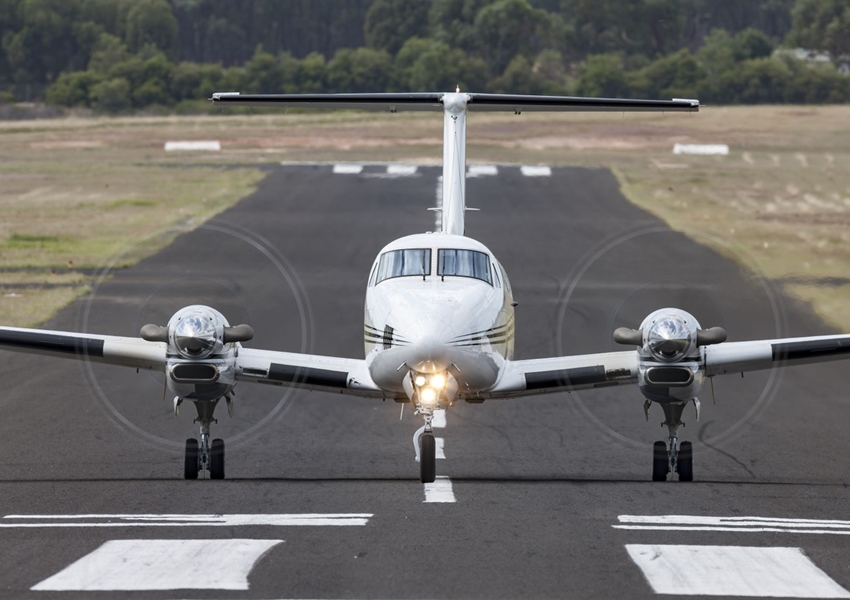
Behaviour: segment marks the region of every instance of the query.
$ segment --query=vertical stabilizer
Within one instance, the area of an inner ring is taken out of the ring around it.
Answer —
[[[442,101],[444,112],[443,165],[441,220],[441,232],[459,235],[464,235],[466,156],[466,120],[469,95],[461,93],[448,93],[443,96]]]

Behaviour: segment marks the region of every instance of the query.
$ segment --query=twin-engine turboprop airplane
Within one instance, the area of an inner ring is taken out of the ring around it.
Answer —
[[[223,398],[230,410],[232,390],[241,380],[410,402],[426,422],[415,439],[422,483],[435,481],[435,441],[432,431],[433,412],[461,400],[474,402],[617,385],[637,385],[647,411],[653,402],[662,407],[670,439],[654,443],[652,480],[664,481],[672,470],[682,482],[693,479],[692,446],[677,439],[683,410],[692,401],[700,413],[698,395],[707,377],[787,365],[850,358],[850,334],[729,343],[722,328],[704,329],[692,315],[675,308],[664,308],[649,315],[637,329],[621,328],[612,333],[616,342],[632,348],[618,352],[524,360],[514,360],[514,302],[507,275],[497,259],[484,245],[464,235],[466,123],[467,111],[699,111],[698,100],[661,101],[456,93],[385,94],[267,95],[214,94],[213,103],[224,105],[374,109],[393,112],[415,110],[444,112],[442,201],[439,231],[398,238],[380,251],[368,276],[364,325],[365,359],[355,359],[271,351],[242,347],[254,334],[248,325],[231,327],[222,314],[208,306],[188,306],[175,313],[166,326],[145,325],[137,338],[0,327],[0,348],[163,371],[176,411],[185,399],[194,402],[200,425],[200,440],[187,439],[184,470],[186,479],[196,479],[200,469],[208,470],[212,479],[224,478],[224,442],[209,439],[216,404]]]

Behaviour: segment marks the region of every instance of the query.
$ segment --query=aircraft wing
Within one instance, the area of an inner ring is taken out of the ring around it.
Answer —
[[[167,344],[163,343],[151,343],[140,338],[78,333],[7,327],[0,327],[0,348],[13,351],[46,355],[110,364],[161,371],[165,369]]]
[[[641,360],[637,350],[540,359],[510,361],[506,364],[503,375],[494,387],[485,397],[504,398],[565,391],[571,391],[638,383]],[[850,335],[831,335],[722,343],[703,347],[699,361],[701,370],[706,377],[767,369],[778,367],[850,359]],[[677,363],[647,362],[648,365],[673,366]]]
[[[364,360],[241,348],[236,356],[236,379],[275,385],[290,385],[295,387],[371,397],[382,397],[386,395],[372,381]],[[168,347],[166,343],[147,341],[141,338],[6,327],[0,327],[0,349],[53,356],[144,369],[165,371],[168,363]]]
[[[365,360],[253,349],[241,348],[237,358],[237,380],[276,385],[285,385],[314,390],[343,393],[360,396],[382,398],[388,395],[375,385],[370,376]]]

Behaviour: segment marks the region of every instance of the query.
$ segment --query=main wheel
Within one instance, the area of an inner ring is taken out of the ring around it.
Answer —
[[[184,478],[188,480],[193,480],[198,478],[199,464],[199,444],[197,440],[193,438],[186,439],[184,466]]]
[[[669,464],[667,447],[665,442],[661,441],[656,441],[654,444],[653,457],[653,466],[652,481],[666,481],[669,470]]]
[[[677,469],[679,477],[679,481],[688,482],[693,481],[693,455],[691,442],[682,442],[679,449],[677,463]]]
[[[211,444],[210,457],[210,479],[225,479],[225,474],[224,468],[225,448],[224,441],[221,439],[214,439]]]
[[[435,481],[436,451],[435,439],[432,433],[423,433],[420,437],[419,441],[420,447],[420,477],[422,483],[431,483]]]

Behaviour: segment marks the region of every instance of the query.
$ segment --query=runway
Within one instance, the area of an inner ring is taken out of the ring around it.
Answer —
[[[834,363],[715,379],[716,405],[706,385],[699,423],[689,406],[681,439],[694,441],[694,483],[651,483],[652,442],[666,437],[661,410],[652,406],[647,423],[638,389],[611,389],[451,407],[437,433],[445,459],[438,460],[436,484],[421,485],[410,439],[421,421],[396,403],[241,384],[232,419],[220,405],[212,434],[227,441],[226,481],[182,481],[182,443],[198,433],[191,404],[176,418],[159,374],[3,352],[0,367],[0,598],[652,598],[659,594],[739,596],[850,597],[850,476],[846,364]],[[45,328],[133,336],[145,322],[162,324],[183,305],[202,303],[216,307],[233,323],[250,323],[257,333],[250,347],[362,358],[363,301],[369,268],[382,246],[403,235],[432,229],[439,169],[287,164],[273,169],[255,194],[130,269],[121,265],[147,241],[129,239],[93,292],[56,316]],[[749,269],[731,260],[737,246],[693,232],[696,242],[625,201],[608,170],[500,166],[470,173],[467,190],[467,234],[486,244],[505,266],[517,300],[517,355],[523,358],[618,350],[610,335],[619,326],[635,327],[653,309],[675,305],[696,315],[703,327],[725,326],[730,341],[832,333],[822,322]]]

